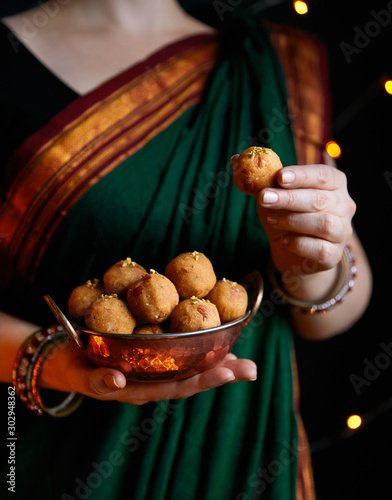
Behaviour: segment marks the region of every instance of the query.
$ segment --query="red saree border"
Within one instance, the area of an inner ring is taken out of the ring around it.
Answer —
[[[214,66],[218,48],[217,36],[213,35],[198,35],[173,43],[90,93],[81,97],[57,115],[43,128],[27,140],[11,159],[8,169],[20,172],[9,186],[6,201],[0,209],[0,233],[4,236],[0,244],[4,255],[6,252],[11,266],[2,270],[9,284],[13,276],[17,276],[19,287],[23,277],[28,283],[33,280],[52,235],[66,214],[89,188],[169,125],[188,108],[199,101],[207,79]]]
[[[310,448],[306,432],[300,412],[300,391],[299,376],[295,352],[294,347],[291,353],[291,365],[293,385],[293,406],[297,428],[297,462],[296,485],[296,500],[316,500],[315,488]]]
[[[23,164],[28,161],[31,155],[31,151],[36,149],[37,142],[42,145],[59,133],[71,122],[76,119],[83,113],[99,102],[109,97],[113,92],[120,91],[123,86],[127,85],[129,81],[146,73],[146,67],[151,71],[160,71],[158,65],[169,58],[176,56],[180,56],[197,45],[214,42],[218,37],[214,34],[201,34],[181,39],[168,45],[149,56],[144,60],[115,76],[111,79],[105,82],[97,88],[79,97],[51,119],[48,124],[27,138],[17,152],[17,160],[19,164]]]
[[[57,135],[63,132],[74,120],[81,119],[81,115],[92,110],[95,106],[99,105],[114,93],[118,93],[133,80],[144,75],[155,74],[158,76],[161,70],[160,66],[163,62],[168,60],[173,57],[186,57],[186,53],[196,47],[217,43],[217,36],[214,34],[201,34],[182,39],[172,43],[149,56],[144,60],[138,63],[104,83],[97,88],[86,94],[79,97],[51,119],[46,125],[26,139],[13,156],[10,161],[5,176],[6,180],[11,176],[10,184],[16,181],[13,177],[13,168],[14,162],[21,166],[30,160],[33,151],[37,152],[37,144],[43,146]],[[8,171],[11,175],[6,175]]]

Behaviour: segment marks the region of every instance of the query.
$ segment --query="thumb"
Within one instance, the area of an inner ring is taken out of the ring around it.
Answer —
[[[125,387],[126,383],[126,379],[123,373],[117,370],[104,368],[98,368],[92,370],[89,375],[88,386],[89,390],[92,394],[90,395],[105,395],[114,392],[118,391]]]

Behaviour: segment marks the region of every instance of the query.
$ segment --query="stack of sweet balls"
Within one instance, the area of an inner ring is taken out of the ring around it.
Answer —
[[[238,283],[224,278],[217,280],[211,261],[201,252],[193,251],[178,255],[167,266],[164,275],[152,270],[148,272],[142,266],[128,258],[115,263],[103,276],[103,284],[96,279],[76,287],[71,293],[68,303],[69,314],[79,325],[98,332],[128,334],[153,334],[189,332],[215,327],[240,318],[246,313],[248,298],[245,288]]]

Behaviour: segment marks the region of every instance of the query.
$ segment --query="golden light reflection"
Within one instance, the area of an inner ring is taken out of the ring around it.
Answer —
[[[100,355],[106,358],[110,356],[110,352],[103,338],[98,336],[91,336],[91,342],[93,351],[98,355]]]
[[[171,356],[159,356],[149,355],[145,353],[142,349],[136,349],[130,353],[123,354],[122,357],[128,363],[131,368],[137,372],[152,372],[161,373],[169,371],[178,371],[180,367],[176,364],[176,360]]]

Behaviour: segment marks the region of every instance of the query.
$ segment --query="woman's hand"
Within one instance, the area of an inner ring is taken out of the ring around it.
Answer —
[[[42,386],[68,392],[75,391],[100,400],[114,400],[139,405],[152,401],[186,398],[200,392],[231,382],[236,382],[242,380],[255,380],[257,372],[255,362],[245,359],[237,359],[234,354],[228,354],[218,366],[203,373],[184,380],[155,383],[128,381],[121,371],[115,369],[103,367],[93,367],[78,348],[69,342],[65,344],[57,346],[44,365],[40,382]]]
[[[288,271],[294,274],[309,274],[334,268],[342,258],[343,250],[352,236],[352,218],[357,207],[347,192],[346,176],[335,168],[325,165],[288,166],[280,170],[277,177],[279,187],[262,189],[258,197],[258,212],[260,220],[269,238],[272,257],[275,267],[282,273]]]
[[[288,294],[297,299],[309,302],[323,301],[333,288],[338,276],[339,269],[337,265],[342,259],[344,246],[349,245],[354,256],[357,273],[354,287],[343,302],[330,309],[327,314],[316,315],[306,314],[296,308],[289,308],[294,327],[297,332],[309,339],[325,339],[347,330],[363,313],[369,301],[372,288],[372,274],[366,255],[358,238],[353,232],[352,219],[357,207],[347,192],[346,176],[332,165],[318,165],[288,166],[280,170],[277,175],[278,186],[260,190],[257,199],[257,207],[259,218],[269,239],[272,259],[275,267],[281,274],[281,281]],[[235,170],[239,155],[234,155],[231,160]]]

